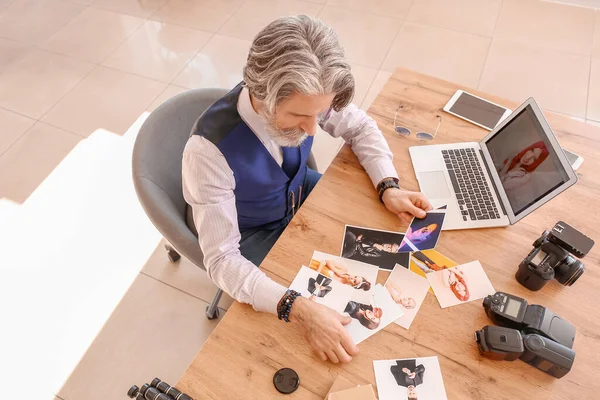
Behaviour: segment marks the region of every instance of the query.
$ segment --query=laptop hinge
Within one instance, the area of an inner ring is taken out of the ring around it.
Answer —
[[[496,185],[494,180],[491,177],[491,172],[487,162],[485,162],[485,159],[483,153],[481,149],[479,149],[479,152],[484,165],[488,173],[489,179],[493,187],[497,197],[499,203],[501,207],[502,211],[504,215],[507,215],[503,202],[500,196]]]

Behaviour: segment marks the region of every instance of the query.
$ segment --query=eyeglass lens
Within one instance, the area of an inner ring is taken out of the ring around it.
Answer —
[[[395,132],[399,134],[401,136],[408,137],[411,133],[412,132],[408,129],[403,127],[397,126],[395,128]]]

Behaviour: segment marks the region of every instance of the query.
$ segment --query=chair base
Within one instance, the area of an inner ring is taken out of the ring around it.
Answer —
[[[210,320],[215,319],[219,317],[219,311],[218,304],[223,293],[222,289],[218,289],[216,294],[212,302],[209,306],[207,306],[205,314],[208,320],[209,319]]]
[[[170,261],[174,263],[179,261],[181,259],[181,255],[170,245],[169,244],[165,244],[165,248],[167,252],[167,255]]]
[[[211,303],[206,309],[205,314],[206,318],[210,320],[217,319],[219,316],[219,310],[218,305],[223,292],[221,289],[218,289],[216,294]],[[167,255],[170,261],[174,263],[178,262],[181,258],[181,256],[170,244],[165,244],[165,248],[167,252]]]

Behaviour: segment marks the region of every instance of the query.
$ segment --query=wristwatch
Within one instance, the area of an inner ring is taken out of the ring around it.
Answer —
[[[395,188],[399,189],[400,188],[399,184],[399,180],[396,178],[386,178],[380,182],[377,188],[379,194],[379,198],[382,203],[383,203],[383,195],[386,190],[391,188]]]

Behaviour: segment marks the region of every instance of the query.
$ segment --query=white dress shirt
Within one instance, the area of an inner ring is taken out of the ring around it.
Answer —
[[[234,191],[235,187],[234,175],[222,153],[213,143],[199,135],[193,135],[188,141],[184,150],[182,164],[183,194],[187,203],[192,207],[194,222],[199,234],[199,244],[204,255],[204,263],[208,276],[222,289],[238,301],[252,305],[255,310],[276,314],[277,304],[287,289],[269,278],[251,262],[241,255],[239,248],[240,237]],[[322,129],[334,137],[341,137],[349,143],[375,186],[385,177],[398,177],[392,162],[392,154],[383,136],[374,121],[363,111],[352,104],[339,112],[332,111],[330,117],[321,124]],[[283,161],[282,150],[270,137],[265,128],[265,121],[257,114],[252,106],[247,88],[243,88],[238,99],[238,112],[244,121],[256,135],[281,167]]]

